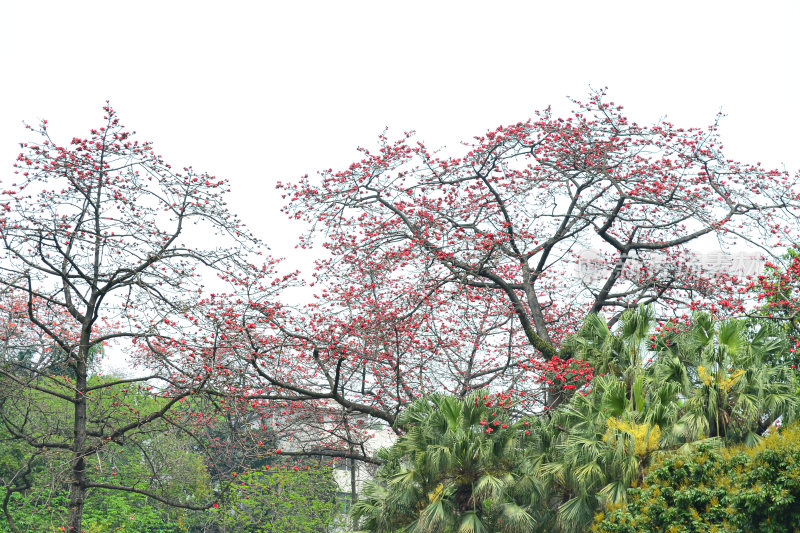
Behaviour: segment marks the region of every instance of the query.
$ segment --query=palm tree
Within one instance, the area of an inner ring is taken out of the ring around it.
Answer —
[[[530,453],[541,454],[539,476],[552,492],[560,495],[556,515],[556,525],[559,531],[584,531],[599,507],[607,503],[621,503],[625,501],[627,488],[640,479],[653,454],[666,446],[662,435],[678,417],[678,404],[674,401],[680,389],[676,384],[656,384],[641,374],[635,379],[629,390],[625,382],[613,376],[607,375],[595,379],[592,394],[575,396],[570,404],[553,413],[550,426],[558,429],[558,434],[553,440],[556,446]],[[539,508],[539,512],[547,513],[548,509]]]
[[[795,373],[777,363],[788,349],[784,334],[767,324],[757,327],[740,320],[716,321],[707,314],[697,314],[690,325],[665,324],[658,332],[651,307],[626,310],[613,332],[601,316],[589,316],[580,332],[564,342],[565,351],[592,364],[596,370],[591,393],[582,390],[557,409],[525,426],[510,422],[508,410],[499,408],[480,394],[463,399],[436,395],[416,402],[397,419],[401,429],[406,432],[393,447],[381,453],[386,463],[354,509],[368,531],[430,533],[509,531],[584,531],[605,504],[624,503],[628,488],[640,479],[654,455],[701,442],[723,444],[733,442],[754,443],[777,419],[788,422],[796,416],[797,406]]]
[[[743,320],[729,320],[716,323],[708,314],[697,314],[692,328],[677,346],[686,362],[694,385],[686,403],[686,412],[681,421],[683,430],[692,438],[719,437],[729,442],[744,442],[751,445],[779,418],[785,423],[795,418],[798,401],[795,392],[794,372],[782,365],[772,365],[770,361],[780,360],[779,354],[789,351],[785,338],[768,325],[763,324],[754,333]]]
[[[365,489],[365,496],[354,505],[354,516],[366,530],[377,532],[452,533],[505,532],[512,533],[533,531],[535,523],[526,508],[532,481],[516,466],[521,453],[524,432],[522,423],[511,424],[506,406],[498,406],[488,395],[477,393],[464,398],[436,395],[415,401],[398,419],[398,426],[406,432],[392,447],[382,452],[381,456],[386,462],[379,471],[378,478]]]
[[[578,395],[551,415],[550,440],[547,446],[530,452],[530,460],[539,463],[538,476],[547,489],[560,496],[555,527],[563,531],[583,531],[596,511],[605,504],[625,502],[628,487],[640,479],[654,454],[712,439],[720,443],[741,442],[752,444],[778,417],[787,422],[794,418],[797,408],[794,377],[788,368],[772,365],[770,361],[781,360],[780,351],[789,348],[768,325],[754,331],[742,320],[715,322],[708,314],[696,314],[690,328],[681,329],[668,322],[657,335],[651,309],[641,307],[623,314],[619,328],[613,333],[601,316],[589,316],[580,332],[565,343],[574,357],[582,358],[594,366],[596,375],[590,395]],[[542,522],[537,512],[548,512],[547,505],[530,511]]]
[[[589,363],[594,369],[594,374],[598,376],[609,375],[621,380],[626,384],[627,396],[631,399],[633,384],[651,362],[646,357],[652,358],[655,353],[649,346],[652,329],[656,325],[652,306],[640,306],[637,308],[628,310],[621,315],[617,331],[612,333],[604,317],[596,314],[589,315],[578,333],[565,341],[565,347],[573,356]]]

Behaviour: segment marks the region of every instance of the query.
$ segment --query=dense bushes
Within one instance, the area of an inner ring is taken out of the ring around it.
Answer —
[[[223,526],[223,531],[257,533],[318,533],[329,531],[340,512],[340,506],[336,498],[337,487],[330,467],[294,467],[273,468],[269,471],[255,471],[242,474],[225,503],[216,510],[215,522]]]
[[[672,453],[654,463],[641,486],[629,490],[628,504],[599,515],[592,531],[607,533],[631,533],[645,531],[689,532],[712,531],[740,531],[787,532],[800,530],[800,426],[795,425],[779,434],[774,433],[752,448],[741,447],[719,448],[709,444],[701,444],[690,454]]]

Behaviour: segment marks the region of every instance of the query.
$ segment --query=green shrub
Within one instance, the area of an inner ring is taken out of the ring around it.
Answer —
[[[245,531],[253,533],[322,533],[330,530],[340,512],[340,506],[336,498],[337,487],[330,467],[290,467],[284,466],[265,471],[253,471],[239,475],[230,497],[215,512],[215,522],[223,524],[226,531]]]
[[[688,532],[740,531],[769,533],[800,531],[800,424],[772,434],[753,447],[716,448],[709,444],[699,444],[696,450],[688,454],[670,453],[653,464],[640,487],[630,489],[627,505],[608,509],[606,513],[597,516],[593,531],[608,533],[631,533],[645,531]]]

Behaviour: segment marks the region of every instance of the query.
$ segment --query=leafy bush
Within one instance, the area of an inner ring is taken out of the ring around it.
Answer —
[[[217,516],[214,522],[224,525],[225,531],[243,531],[255,533],[321,533],[331,530],[335,520],[340,513],[340,506],[336,499],[337,486],[330,467],[287,467],[283,466],[266,471],[252,471],[238,476],[238,485],[229,499],[216,510]]]
[[[692,532],[709,531],[786,532],[800,529],[800,426],[794,425],[779,433],[774,432],[752,448],[742,447],[719,448],[711,444],[700,444],[689,454],[672,453],[657,461],[649,471],[641,487],[630,489],[627,504],[598,515],[593,531],[608,533],[632,533],[642,531]]]

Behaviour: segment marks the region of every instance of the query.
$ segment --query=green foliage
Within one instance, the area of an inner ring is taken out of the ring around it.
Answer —
[[[84,515],[84,529],[86,533],[102,533],[112,531],[120,533],[177,533],[190,531],[192,514],[183,510],[166,507],[139,494],[111,491],[96,491],[88,493]],[[16,525],[19,531],[53,532],[61,531],[60,527],[67,515],[68,497],[68,490],[66,486],[50,487],[15,495],[13,502],[13,514]],[[10,531],[5,520],[0,520],[0,533]],[[5,495],[4,489],[0,488],[0,499]]]
[[[99,533],[111,531],[122,533],[176,533],[190,531],[191,514],[185,510],[166,507],[139,494],[128,493],[113,491],[108,491],[102,494],[96,493],[87,498],[86,507],[84,513],[84,524],[86,533]]]
[[[365,487],[362,497],[353,507],[353,516],[365,530],[384,533],[400,530],[419,533],[492,532],[529,532],[536,523],[528,508],[533,480],[529,465],[524,464],[525,426],[523,422],[512,423],[508,412],[509,404],[478,393],[464,398],[435,395],[415,401],[398,419],[398,424],[406,433],[390,448],[380,454],[387,462],[378,470],[378,479]]]
[[[608,533],[631,533],[645,531],[687,532],[714,531],[768,532],[772,533],[796,531],[800,528],[800,425],[794,425],[779,433],[773,433],[751,449],[741,446],[720,449],[707,445],[700,445],[689,454],[671,453],[653,465],[641,486],[630,490],[627,504],[598,515],[593,531]]]
[[[651,337],[655,322],[651,309],[642,307],[622,314],[618,331],[613,332],[602,317],[590,316],[578,334],[566,342],[574,355],[592,364],[600,375],[592,383],[592,393],[575,395],[570,402],[552,413],[550,419],[538,428],[541,438],[536,441],[538,445],[527,450],[529,460],[540,465],[536,472],[544,496],[536,498],[535,513],[540,523],[555,531],[584,531],[600,505],[624,502],[627,488],[639,479],[652,454],[671,444],[665,431],[672,427],[680,415],[678,397],[682,389],[681,384],[656,378],[653,360],[657,353]]]
[[[331,531],[341,507],[336,498],[337,487],[330,467],[273,467],[268,471],[254,471],[239,475],[229,498],[216,510],[214,520],[228,531],[256,533],[322,533]]]
[[[565,348],[572,356],[590,363],[598,376],[591,384],[592,392],[579,391],[547,416],[527,422],[523,430],[505,409],[485,405],[479,397],[464,399],[435,395],[414,403],[398,419],[399,428],[406,432],[382,457],[386,460],[375,483],[368,484],[353,511],[363,528],[373,532],[533,531],[585,532],[597,512],[626,505],[630,487],[640,484],[651,464],[666,453],[702,449],[710,469],[714,462],[714,449],[727,444],[756,445],[776,420],[793,421],[797,412],[796,375],[787,365],[775,364],[789,348],[781,328],[739,320],[718,321],[699,312],[690,323],[658,325],[650,307],[642,307],[625,312],[613,330],[601,316],[589,316],[579,333],[565,341]],[[678,500],[662,501],[663,512],[690,520],[693,510],[684,507],[693,501],[684,495]],[[778,511],[793,501],[794,496],[766,496],[752,502]],[[719,491],[719,484],[687,477],[687,491],[698,491],[698,483]],[[720,500],[722,495],[708,494],[706,503]],[[753,469],[753,475],[765,474],[769,469]],[[746,516],[755,517],[759,514],[749,510]],[[732,484],[725,490],[736,494]]]
[[[585,396],[580,394],[551,414],[535,449],[528,449],[529,459],[542,465],[536,472],[547,498],[541,498],[533,513],[553,531],[584,531],[595,513],[609,505],[624,505],[629,487],[640,482],[648,465],[658,454],[704,442],[715,445],[738,443],[755,444],[775,420],[791,421],[796,415],[795,374],[788,367],[773,364],[788,345],[778,331],[768,327],[751,328],[747,322],[738,320],[716,321],[706,314],[696,314],[691,324],[666,324],[658,330],[652,313],[645,307],[623,313],[619,327],[613,332],[601,317],[590,316],[579,333],[566,342],[572,354],[591,363],[600,375],[592,384],[593,392]],[[557,511],[548,523],[546,515],[556,500]]]
[[[692,328],[677,340],[677,353],[687,366],[692,382],[681,428],[695,439],[705,437],[723,437],[728,441],[754,444],[759,436],[780,416],[787,423],[794,418],[797,407],[797,398],[794,392],[795,373],[786,365],[776,366],[773,361],[788,349],[784,339],[768,326],[752,331],[746,321],[732,320],[716,323],[706,314],[696,315]]]
[[[33,448],[11,433],[23,423],[47,436],[50,442],[57,442],[68,437],[71,404],[31,389],[15,390],[12,397],[7,398],[0,425],[0,501],[5,497],[8,485],[22,488],[10,495],[8,509],[19,531],[57,531],[66,522],[69,486],[65,473],[69,464],[69,450],[53,447]],[[86,471],[91,481],[142,489],[175,500],[194,503],[208,500],[212,493],[212,482],[202,456],[194,447],[195,442],[162,419],[127,438],[124,445],[111,441],[86,458]],[[201,514],[170,507],[136,492],[90,489],[86,494],[83,528],[87,533],[114,531],[136,533],[189,531],[192,523],[202,520]],[[149,393],[145,388],[121,384],[96,391],[89,413],[93,424],[101,425],[123,415],[122,410],[149,412],[159,408],[165,400]],[[10,531],[6,518],[0,512],[0,532]],[[89,384],[99,384],[102,378],[92,377]]]
[[[117,490],[91,489],[87,492],[82,527],[86,533],[116,532],[127,533],[173,533],[195,531],[314,533],[329,531],[342,512],[336,498],[337,487],[330,468],[277,468],[272,457],[264,451],[275,436],[261,431],[254,433],[248,413],[232,412],[229,408],[210,420],[192,425],[192,420],[180,419],[180,429],[176,429],[174,418],[158,420],[127,436],[123,444],[111,441],[86,458],[87,478],[94,482],[133,487],[179,502],[198,505],[212,500],[214,491],[223,492],[219,508],[202,511],[192,511],[170,506],[139,493]],[[34,449],[9,432],[23,422],[42,431],[50,440],[67,442],[71,404],[31,389],[13,391],[0,388],[0,401],[8,401],[0,425],[0,502],[6,493],[3,486],[26,485],[11,495],[8,508],[19,531],[56,532],[66,522],[69,488],[66,472],[69,464],[69,450],[56,448]],[[99,428],[134,413],[148,413],[159,409],[166,400],[150,393],[146,387],[123,383],[94,391],[89,413],[91,427]],[[229,485],[228,480],[245,464],[251,472],[235,477],[237,484]],[[11,531],[6,518],[0,512],[0,533]],[[183,405],[187,414],[197,407],[190,398]],[[110,378],[91,377],[90,385]],[[208,405],[201,405],[204,413],[212,413]],[[69,377],[57,376],[52,379],[66,381]]]

